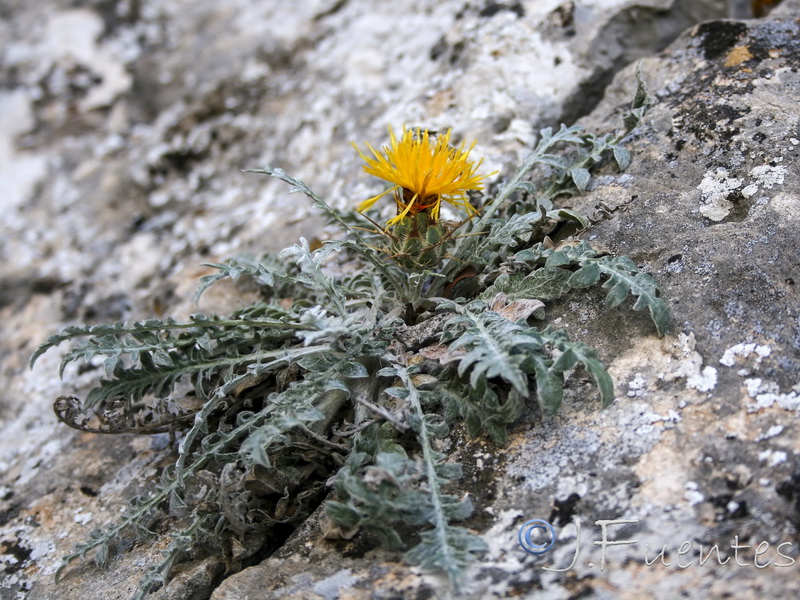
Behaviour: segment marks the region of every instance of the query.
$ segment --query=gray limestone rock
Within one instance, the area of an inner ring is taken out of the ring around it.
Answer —
[[[50,351],[29,371],[27,361],[36,346],[65,324],[188,314],[201,263],[288,245],[301,235],[326,237],[320,220],[279,182],[240,173],[240,169],[268,164],[282,167],[343,208],[374,193],[349,142],[383,139],[386,125],[419,124],[479,140],[487,169],[510,173],[542,127],[581,117],[592,130],[613,130],[633,88],[632,61],[638,59],[657,101],[628,143],[635,162],[624,175],[607,166],[575,207],[598,217],[586,239],[632,258],[658,280],[676,318],[673,336],[657,339],[645,315],[603,310],[601,292],[577,296],[547,307],[548,320],[598,348],[617,382],[618,401],[600,413],[592,388],[576,373],[563,412],[549,419],[526,413],[503,450],[456,430],[451,452],[468,470],[464,484],[478,509],[468,525],[486,538],[491,550],[471,571],[467,592],[474,599],[532,594],[538,597],[749,597],[798,593],[794,568],[777,551],[797,558],[798,485],[796,413],[799,406],[800,315],[797,298],[798,139],[799,2],[788,0],[767,20],[728,21],[726,3],[673,0],[536,1],[499,3],[346,1],[260,2],[84,2],[10,0],[0,8],[0,73],[0,333],[0,553],[2,598],[128,598],[168,541],[149,543],[130,538],[112,555],[108,571],[74,565],[57,586],[53,577],[60,560],[95,527],[112,525],[134,496],[145,495],[174,456],[167,436],[100,436],[75,432],[57,423],[50,406],[59,394],[86,392],[100,369],[71,365],[58,381],[59,351]],[[363,536],[336,543],[321,538],[318,511],[269,559],[223,580],[223,566],[216,558],[182,564],[156,598],[249,598],[430,597],[448,593],[442,579],[410,568]],[[516,543],[517,528],[532,517],[550,520],[560,532],[558,545],[545,557],[527,556]],[[219,286],[199,308],[226,312],[248,303],[247,291]],[[599,518],[637,521],[609,527],[612,535],[638,543],[607,548],[604,570],[600,571]],[[716,543],[727,557],[734,539],[749,547],[725,565],[697,557]],[[575,553],[576,519],[580,519],[583,543],[575,567],[562,573],[542,569],[567,567]],[[688,566],[646,565],[664,547],[664,561]]]

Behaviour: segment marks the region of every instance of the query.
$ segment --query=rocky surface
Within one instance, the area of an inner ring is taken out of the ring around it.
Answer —
[[[603,170],[577,207],[604,217],[587,238],[633,260],[657,278],[676,318],[673,336],[658,340],[645,315],[602,309],[602,292],[577,296],[549,308],[547,318],[598,349],[617,382],[618,401],[600,413],[593,389],[576,376],[563,413],[549,420],[530,413],[515,429],[509,447],[501,451],[484,440],[454,442],[451,453],[467,467],[466,486],[479,510],[468,525],[485,537],[492,550],[474,567],[467,592],[474,598],[532,594],[545,598],[781,596],[797,592],[796,568],[778,550],[796,559],[799,482],[796,412],[800,406],[800,320],[797,253],[800,60],[800,1],[788,0],[765,20],[695,22],[727,16],[726,3],[655,0],[536,1],[507,3],[337,1],[263,2],[39,2],[8,1],[0,9],[2,84],[0,88],[0,341],[0,475],[0,544],[3,598],[128,598],[162,546],[136,543],[113,557],[108,571],[74,568],[58,587],[52,580],[60,559],[95,526],[108,525],[172,458],[167,437],[81,435],[58,424],[49,407],[56,395],[85,391],[98,370],[68,369],[62,382],[56,378],[59,353],[51,351],[29,372],[26,361],[37,345],[64,324],[187,314],[201,263],[326,235],[309,206],[289,196],[283,184],[238,171],[265,163],[282,167],[342,207],[372,193],[350,141],[383,140],[386,125],[419,124],[477,138],[487,169],[510,173],[542,127],[588,115],[584,124],[600,132],[614,129],[634,83],[629,63],[638,58],[657,101],[628,144],[636,159],[626,174]],[[409,568],[363,539],[327,543],[313,517],[273,557],[223,581],[219,561],[186,564],[158,598],[222,598],[371,598],[444,596],[443,581]],[[518,527],[531,517],[551,520],[560,532],[559,544],[545,557],[526,556],[515,543]],[[612,535],[638,543],[607,548],[602,572],[597,519],[623,519],[637,522],[609,527]],[[247,300],[221,287],[200,308],[229,311]],[[744,548],[725,565],[697,558],[715,543],[727,557],[735,536]],[[575,518],[582,522],[582,550],[573,568],[561,573],[575,555]],[[665,563],[646,565],[666,545]]]

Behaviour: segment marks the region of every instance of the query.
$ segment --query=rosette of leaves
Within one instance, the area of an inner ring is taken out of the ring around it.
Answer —
[[[388,547],[405,548],[407,561],[446,573],[456,588],[466,564],[485,547],[480,537],[457,523],[469,519],[473,504],[452,491],[462,468],[434,448],[455,423],[464,422],[471,436],[487,434],[499,445],[507,442],[508,428],[531,401],[550,414],[561,406],[566,374],[579,365],[594,377],[603,407],[613,400],[613,382],[593,349],[570,340],[565,333],[531,324],[549,301],[599,283],[608,290],[606,303],[613,308],[633,296],[633,309],[647,309],[660,336],[669,328],[669,314],[653,280],[628,258],[601,255],[585,241],[557,245],[550,240],[565,225],[587,226],[586,218],[557,204],[560,199],[586,190],[593,168],[612,158],[624,170],[632,159],[621,143],[642,116],[649,98],[637,73],[637,91],[621,132],[599,136],[571,127],[542,131],[535,149],[499,191],[475,210],[461,185],[396,193],[395,239],[384,228],[365,229],[362,215],[333,208],[304,184],[274,167],[254,170],[288,182],[292,192],[304,193],[344,235],[313,250],[305,240],[281,253],[211,265],[217,272],[201,279],[198,295],[219,280],[249,278],[262,291],[259,302],[226,316],[197,314],[184,321],[153,319],[140,322],[68,327],[47,340],[32,357],[32,363],[48,349],[68,342],[61,367],[80,360],[103,371],[84,401],[69,395],[55,400],[56,415],[68,425],[88,432],[169,432],[179,437],[175,464],[165,472],[154,494],[136,499],[117,526],[93,533],[61,566],[81,557],[105,566],[114,547],[131,535],[148,536],[156,513],[171,524],[165,557],[142,582],[139,597],[166,581],[174,562],[216,547],[232,572],[305,519],[326,497],[328,517],[349,535],[372,529]],[[475,190],[481,180],[465,149],[452,151],[441,141],[426,141],[441,160],[456,160]],[[458,232],[436,221],[442,198],[471,213]],[[419,131],[406,141],[415,153],[428,135]],[[547,179],[531,181],[535,168],[546,168]],[[409,526],[421,533],[408,538]]]

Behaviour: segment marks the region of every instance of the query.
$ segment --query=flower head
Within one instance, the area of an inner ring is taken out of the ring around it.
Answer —
[[[465,209],[470,217],[478,212],[468,201],[467,192],[471,190],[482,190],[484,176],[476,173],[483,160],[469,161],[469,155],[477,142],[466,148],[463,142],[458,149],[449,145],[451,131],[437,137],[432,136],[428,130],[409,130],[405,128],[399,140],[390,126],[390,145],[381,147],[382,152],[377,152],[371,145],[365,144],[375,157],[367,156],[354,146],[366,163],[363,168],[365,172],[394,184],[391,188],[358,204],[357,209],[360,213],[372,206],[382,197],[393,192],[398,214],[387,222],[390,227],[401,221],[407,216],[425,211],[433,221],[438,219],[441,202],[445,201],[452,205]]]

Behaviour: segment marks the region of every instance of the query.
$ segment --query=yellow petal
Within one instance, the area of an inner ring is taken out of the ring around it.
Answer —
[[[356,208],[357,212],[362,212],[372,207],[377,201],[377,200],[399,188],[399,186],[395,186],[377,195],[358,204]]]
[[[411,208],[417,199],[419,197],[415,194],[406,206],[402,212],[388,221],[387,222],[387,226],[393,226],[407,216]]]
[[[357,205],[360,211],[373,206],[378,199],[399,188],[409,191],[415,199],[405,207],[399,215],[390,219],[389,224],[397,223],[411,213],[429,209],[432,219],[438,219],[441,200],[466,210],[470,217],[478,212],[467,200],[467,192],[471,190],[482,190],[485,177],[477,172],[482,163],[482,159],[475,161],[469,160],[469,155],[476,145],[475,140],[469,146],[463,140],[457,149],[450,145],[452,130],[448,129],[446,133],[433,139],[429,131],[421,128],[408,129],[404,126],[400,136],[389,126],[390,143],[381,147],[380,152],[367,143],[366,147],[373,156],[368,156],[354,145],[364,162],[363,170],[394,185],[390,190]],[[427,208],[418,206],[412,211],[412,205],[417,199],[436,197],[436,202]]]

